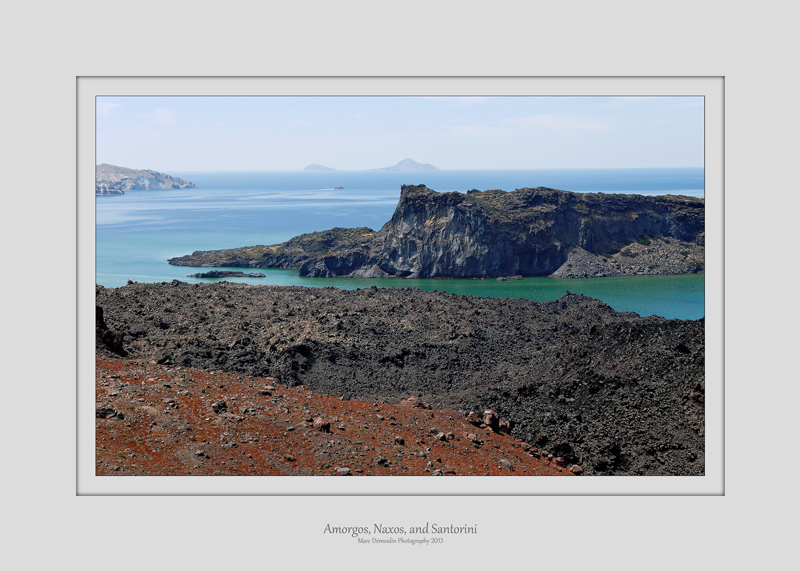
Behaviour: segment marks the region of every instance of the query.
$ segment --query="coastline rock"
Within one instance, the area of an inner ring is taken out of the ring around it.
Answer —
[[[120,188],[115,188],[111,187],[108,183],[100,182],[96,182],[96,196],[119,195],[123,195],[126,193]]]
[[[266,275],[262,273],[246,273],[239,271],[225,271],[211,270],[211,271],[189,275],[186,277],[205,278],[226,278],[235,277],[258,278],[262,278]]]
[[[193,183],[165,174],[150,170],[141,170],[122,167],[104,163],[96,166],[96,195],[123,194],[129,190],[179,189],[188,188],[197,188]]]
[[[541,187],[520,189],[510,192],[496,190],[440,193],[423,186],[404,185],[393,217],[377,232],[367,228],[339,228],[300,235],[282,244],[197,252],[168,260],[171,265],[295,268],[304,277],[494,278],[504,282],[510,276],[595,277],[621,275],[694,273],[704,270],[704,199],[681,196],[651,196],[569,192]]]

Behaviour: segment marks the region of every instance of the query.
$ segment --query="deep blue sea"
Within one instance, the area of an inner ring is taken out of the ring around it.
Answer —
[[[166,259],[195,251],[279,243],[302,233],[341,227],[367,226],[377,231],[390,218],[397,204],[402,184],[423,184],[437,191],[502,190],[542,186],[572,191],[656,195],[673,193],[704,198],[704,172],[702,168],[679,169],[639,169],[448,171],[411,173],[347,171],[328,173],[279,172],[168,172],[198,185],[198,189],[134,191],[118,196],[96,196],[96,283],[115,288],[130,281],[161,282],[176,279],[187,282],[216,281],[185,277],[203,269],[169,266]],[[549,278],[530,278],[500,282],[493,280],[383,280],[300,278],[295,270],[259,269],[267,278],[229,279],[245,283],[323,287],[332,286],[350,289],[369,287],[413,287],[479,296],[528,298],[543,301],[556,299],[568,291],[599,298],[618,310],[683,319],[698,319],[704,316],[704,276],[700,274],[680,276],[641,276],[568,280]]]

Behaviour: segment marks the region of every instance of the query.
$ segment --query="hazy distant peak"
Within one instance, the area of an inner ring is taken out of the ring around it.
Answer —
[[[417,162],[410,158],[406,158],[397,163],[396,165],[382,168],[370,169],[373,171],[425,171],[429,172],[434,171],[439,171],[438,168],[430,164],[422,164]]]
[[[303,172],[337,172],[337,169],[317,164],[311,164],[303,169]]]

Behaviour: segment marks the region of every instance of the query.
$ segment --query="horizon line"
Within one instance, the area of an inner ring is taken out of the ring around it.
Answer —
[[[704,169],[705,165],[700,166],[669,166],[625,167],[536,167],[457,169],[438,169],[434,171],[426,170],[410,170],[406,171],[402,170],[388,171],[381,169],[336,169],[332,171],[311,171],[307,172],[303,169],[196,169],[187,168],[166,169],[170,170],[192,172],[268,172],[318,174],[352,173],[356,172],[391,173],[427,174],[439,172],[469,172],[492,171],[527,171],[602,170],[649,170],[660,169],[664,170],[671,169]],[[137,170],[156,170],[154,169],[133,169]]]

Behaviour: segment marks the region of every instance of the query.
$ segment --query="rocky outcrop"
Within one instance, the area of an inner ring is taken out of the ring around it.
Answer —
[[[681,196],[606,195],[601,193],[576,193],[540,187],[507,192],[500,190],[439,193],[424,186],[404,185],[393,217],[377,233],[367,228],[332,230],[301,235],[283,244],[198,253],[169,260],[169,264],[191,266],[295,267],[302,276],[323,277],[492,278],[511,276],[597,277],[610,275],[675,274],[703,271],[704,264],[704,199]]]
[[[96,306],[96,351],[98,355],[106,355],[111,354],[121,356],[127,356],[127,352],[123,347],[123,341],[124,335],[119,332],[111,331],[108,327],[104,319],[103,307]]]
[[[100,182],[96,182],[96,195],[122,195],[126,194],[122,188],[117,188],[108,184],[110,183]]]
[[[256,246],[223,250],[197,251],[190,255],[173,258],[168,261],[171,265],[193,267],[224,267],[294,268],[298,269],[307,264],[313,264],[328,258],[332,265],[350,266],[366,259],[364,252],[370,249],[377,232],[366,227],[354,228],[337,228],[329,230],[300,235],[284,243],[270,246]]]
[[[205,278],[229,278],[234,277],[257,278],[264,278],[266,274],[260,273],[246,273],[239,271],[223,271],[213,270],[208,272],[192,274],[186,277]]]
[[[193,183],[168,175],[151,170],[137,170],[104,163],[96,166],[96,195],[122,194],[130,190],[167,189],[197,188]]]

